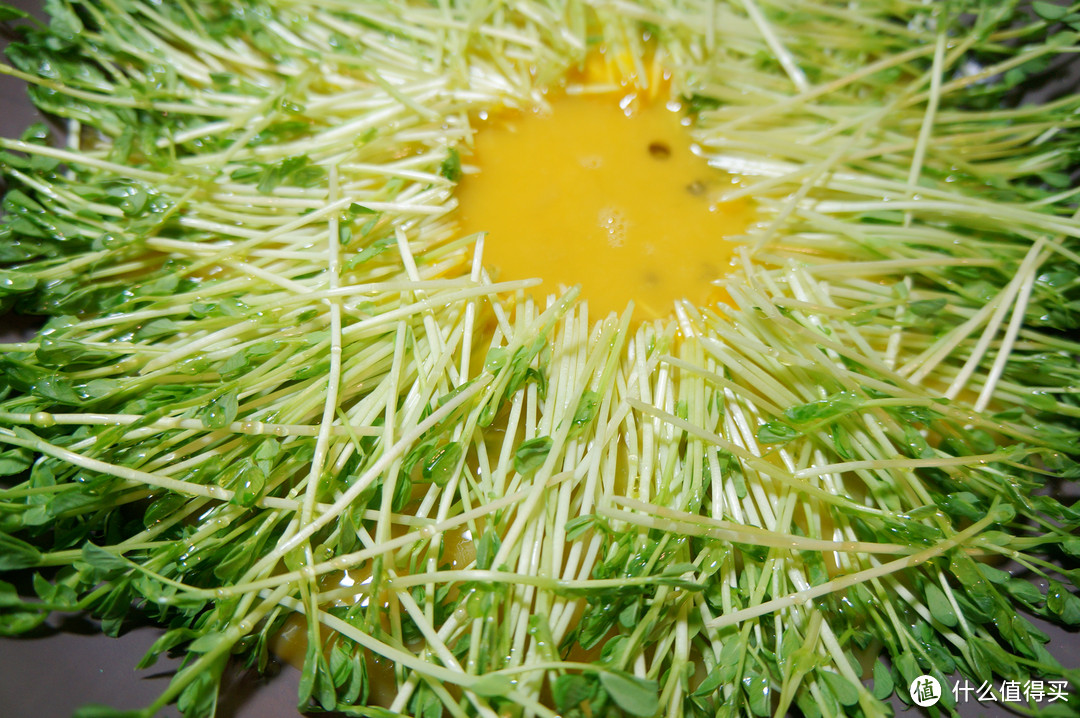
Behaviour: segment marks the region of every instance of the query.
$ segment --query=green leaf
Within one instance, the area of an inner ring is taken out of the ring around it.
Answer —
[[[986,508],[981,503],[978,497],[971,493],[965,491],[951,494],[937,501],[937,505],[951,516],[971,520],[978,520],[985,516]]]
[[[399,476],[395,486],[391,503],[392,510],[396,512],[402,510],[411,501],[413,483],[407,475],[403,474]]]
[[[568,520],[564,526],[564,530],[566,535],[566,540],[573,541],[588,531],[595,525],[597,518],[595,514],[587,514]]]
[[[177,699],[177,706],[185,716],[210,716],[214,715],[222,671],[227,661],[228,655],[222,655],[201,672],[186,686]]]
[[[224,297],[214,302],[193,302],[191,309],[192,316],[196,318],[203,318],[213,316],[238,317],[246,315],[250,308],[244,303],[234,297]],[[166,319],[165,321],[174,325],[173,332],[177,326],[175,322]]]
[[[392,237],[387,237],[376,240],[362,250],[356,255],[348,260],[346,264],[346,269],[350,270],[378,255],[396,245],[396,239]]]
[[[952,627],[958,625],[958,618],[953,606],[949,601],[943,590],[935,584],[927,584],[926,591],[926,598],[928,607],[934,619],[947,626]]]
[[[859,405],[858,398],[846,392],[842,392],[820,400],[790,408],[784,411],[785,417],[797,424],[802,424],[831,417],[851,411]]]
[[[445,486],[453,475],[463,454],[462,446],[458,443],[449,443],[432,453],[422,467],[422,476],[438,486]]]
[[[1009,503],[1000,503],[988,511],[987,515],[994,523],[1005,524],[1013,520],[1016,515],[1016,507]],[[980,537],[990,543],[995,543],[998,539],[991,540],[991,537],[997,536],[1001,536],[1000,543],[996,543],[996,545],[1008,546],[1012,538],[1010,534],[999,531],[986,531]]]
[[[707,696],[718,690],[724,683],[722,674],[718,665],[716,665],[698,686],[692,695],[695,696]]]
[[[671,564],[664,568],[660,575],[664,577],[681,576],[687,573],[697,574],[696,573],[698,569],[696,565],[690,562],[681,562],[677,563]]]
[[[0,22],[7,22],[14,19],[22,19],[30,17],[28,13],[18,8],[12,6],[6,3],[0,3]]]
[[[324,169],[317,165],[312,165],[307,155],[299,155],[286,158],[277,163],[264,166],[258,178],[257,190],[263,194],[268,194],[281,185],[290,185],[298,187],[311,187],[324,179],[326,173]],[[249,174],[244,174],[243,179],[253,179]],[[238,179],[236,171],[231,178]]]
[[[36,548],[29,544],[4,532],[0,532],[0,570],[11,570],[38,566],[43,556]]]
[[[750,669],[743,678],[742,683],[747,695],[747,701],[751,711],[755,715],[764,717],[771,715],[771,691],[768,679],[764,676]]]
[[[11,584],[6,582],[0,581],[0,608],[19,606],[24,603],[18,593],[16,588]],[[40,577],[35,573],[35,580]]]
[[[1008,581],[1004,586],[1010,595],[1024,603],[1033,606],[1043,601],[1044,597],[1039,588],[1027,580],[1019,578],[1015,578]]]
[[[405,457],[402,464],[402,470],[405,475],[411,476],[415,467],[422,462],[426,463],[436,450],[438,439],[433,438],[424,441],[414,446]]]
[[[91,566],[107,572],[128,570],[131,566],[128,561],[108,551],[89,542],[86,542],[81,549],[81,559]]]
[[[514,453],[514,468],[519,474],[528,475],[539,469],[546,459],[553,445],[552,439],[546,435],[522,442]]]
[[[911,302],[908,306],[909,311],[920,317],[929,317],[940,313],[945,307],[948,302],[943,298],[928,300],[922,300]]]
[[[354,650],[350,656],[351,670],[348,683],[342,687],[343,691],[340,695],[340,702],[349,706],[367,703],[368,693],[367,689],[369,680],[367,674],[366,662],[362,651]]]
[[[236,418],[238,410],[238,395],[236,390],[226,393],[214,399],[199,412],[199,418],[208,428],[215,429],[224,428],[233,422]]]
[[[625,672],[612,670],[599,672],[600,683],[617,706],[627,713],[642,718],[648,718],[655,715],[659,712],[659,688],[656,681],[642,679]]]
[[[796,692],[796,704],[801,712],[803,718],[823,718],[821,706],[809,691]],[[734,711],[730,711],[725,717],[734,715]]]
[[[219,478],[220,485],[234,492],[231,502],[237,505],[247,507],[254,506],[263,493],[265,487],[266,475],[251,456],[231,465]]]
[[[724,641],[717,663],[717,669],[720,673],[720,677],[721,683],[729,683],[734,680],[739,669],[740,659],[743,649],[739,641],[734,638],[729,638]]]
[[[54,374],[42,378],[33,385],[33,392],[39,396],[64,405],[77,406],[83,403],[81,398],[67,380]]]
[[[780,422],[766,422],[759,427],[757,431],[757,441],[762,444],[772,444],[785,443],[798,437],[800,432]]]
[[[443,704],[440,698],[430,689],[426,683],[420,683],[414,692],[409,702],[409,714],[414,718],[442,718],[443,714]]]
[[[572,427],[569,435],[573,437],[581,434],[594,419],[602,397],[597,392],[589,391],[585,391],[580,399],[574,416],[572,422]]]
[[[146,528],[150,528],[163,521],[167,520],[175,514],[189,499],[181,494],[167,493],[148,505],[143,517],[143,523]]]
[[[802,557],[804,565],[807,571],[807,576],[812,586],[817,586],[828,582],[830,578],[824,560],[822,553],[819,551],[800,551],[799,554]]]
[[[873,669],[873,686],[872,693],[875,698],[882,701],[886,700],[892,695],[895,688],[891,673],[887,667],[879,660],[875,662]]]
[[[509,677],[497,674],[485,674],[468,684],[468,689],[478,695],[488,697],[499,697],[504,696],[511,692],[513,688],[513,683]]]
[[[330,649],[330,676],[334,676],[334,686],[343,686],[350,678],[352,674],[352,670],[351,651],[346,646],[344,641],[335,641],[334,648]]]
[[[1080,599],[1069,591],[1064,585],[1057,581],[1051,580],[1047,594],[1047,608],[1053,613],[1059,616],[1063,622],[1069,625],[1080,625]]]
[[[501,546],[501,540],[498,534],[493,530],[489,529],[482,535],[477,543],[476,554],[476,564],[478,569],[487,570],[491,568],[493,561]]]
[[[458,182],[462,175],[460,155],[455,148],[449,148],[447,157],[442,162],[438,173],[452,182]]]
[[[556,707],[561,714],[565,715],[593,696],[596,691],[596,682],[580,674],[564,674],[556,679],[552,685],[552,694]]]
[[[38,280],[34,277],[20,272],[0,270],[0,297],[7,295],[19,294],[27,292],[33,289],[37,286]]]
[[[979,680],[990,680],[993,674],[1008,676],[1015,675],[1018,667],[1010,655],[996,643],[978,636],[974,636],[969,639],[969,650],[974,664],[973,668]]]
[[[0,636],[14,636],[29,632],[41,626],[48,617],[49,612],[44,610],[35,610],[31,609],[23,610],[18,610],[0,612]]]
[[[219,367],[218,372],[224,379],[230,380],[236,378],[249,370],[251,366],[251,358],[246,350],[236,352],[231,356]]]
[[[1061,542],[1061,547],[1064,552],[1074,557],[1080,557],[1080,537],[1072,537],[1074,538],[1067,539]]]
[[[484,369],[487,373],[495,374],[505,366],[509,360],[510,354],[506,348],[500,347],[492,347],[488,352],[485,358]]]
[[[109,396],[120,390],[124,386],[118,379],[98,378],[92,379],[85,384],[79,387],[79,391],[87,404]]]
[[[987,580],[995,584],[1005,584],[1013,577],[1007,572],[984,563],[979,562],[976,565],[978,569]]]
[[[115,637],[119,635],[125,618],[132,608],[133,594],[131,580],[127,577],[111,582],[111,588],[94,606],[94,614],[100,618],[101,622],[102,632],[109,636]]]
[[[213,631],[204,634],[195,639],[188,647],[189,652],[202,654],[207,653],[218,647],[221,642],[225,639],[225,634],[219,631]]]
[[[911,652],[904,652],[894,661],[894,665],[899,672],[902,679],[902,685],[910,685],[916,678],[922,674],[917,661]]]
[[[0,453],[0,476],[9,476],[21,473],[27,470],[32,464],[34,457],[33,453],[26,449],[20,448],[16,448]]]
[[[519,347],[513,354],[509,362],[510,377],[507,383],[505,392],[507,396],[514,395],[529,379],[538,380],[544,375],[531,371],[530,365],[534,359],[544,346],[544,338],[540,336],[533,340],[531,344]]]
[[[1032,8],[1037,15],[1043,19],[1051,22],[1060,20],[1068,14],[1070,10],[1069,5],[1059,5],[1052,2],[1042,1],[1036,1],[1032,3]]]
[[[854,459],[855,455],[851,442],[849,433],[840,422],[835,422],[830,425],[830,431],[832,438],[834,448],[839,456],[846,460],[850,460]]]
[[[857,704],[859,699],[859,694],[857,688],[849,681],[839,674],[831,671],[821,671],[820,674],[824,682],[840,703],[845,706],[853,706]]]
[[[682,100],[686,107],[686,113],[692,116],[700,114],[701,112],[716,109],[722,106],[722,101],[716,98],[700,94],[694,93],[694,94],[682,96]]]
[[[919,430],[910,424],[904,424],[903,428],[904,434],[904,445],[908,451],[908,455],[914,458],[929,458],[934,457],[935,453]]]
[[[179,627],[166,632],[158,638],[136,666],[140,670],[148,668],[155,664],[158,656],[196,637],[198,633],[194,630],[186,627]]]
[[[175,334],[180,330],[181,325],[174,320],[167,318],[158,318],[149,321],[142,326],[135,334],[135,339],[139,341],[145,341]]]

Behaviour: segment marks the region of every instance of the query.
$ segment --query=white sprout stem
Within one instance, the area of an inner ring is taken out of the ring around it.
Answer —
[[[792,55],[777,36],[775,32],[762,13],[755,0],[743,0],[743,5],[751,19],[760,32],[787,75],[800,93],[806,93],[810,89],[805,74],[796,62]]]
[[[486,387],[490,381],[490,377],[480,377],[476,383],[457,395],[407,432],[392,446],[388,447],[380,458],[345,492],[332,504],[328,510],[302,528],[288,540],[278,546],[258,563],[256,569],[263,570],[274,565],[277,561],[347,509],[354,499],[393,463],[399,459],[406,449],[427,431]]]
[[[931,81],[926,110],[918,136],[907,181],[908,185],[908,199],[913,199],[916,193],[919,179],[922,171],[925,156],[930,140],[941,95],[941,82],[944,69],[943,65],[946,46],[946,35],[945,31],[940,31],[937,36],[931,70]],[[907,211],[904,218],[904,227],[911,226],[912,213]]]
[[[984,411],[992,399],[999,380],[1004,370],[1021,327],[1026,313],[1036,277],[1036,269],[1046,257],[1044,256],[1034,259],[1029,255],[1019,273],[1024,278],[1015,302],[1012,315],[994,362],[973,407],[976,412]],[[1033,254],[1042,248],[1042,239],[1032,247]]]
[[[851,574],[835,578],[825,583],[770,600],[753,606],[726,614],[711,621],[708,628],[717,629],[727,626],[735,625],[759,616],[808,603],[816,598],[838,591],[924,563],[963,543],[980,532],[995,521],[992,510],[990,514],[957,534],[915,554]]]

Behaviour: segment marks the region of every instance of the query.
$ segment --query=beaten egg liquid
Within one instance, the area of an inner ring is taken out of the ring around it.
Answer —
[[[486,231],[485,264],[494,267],[500,280],[538,277],[544,280],[535,297],[580,283],[594,317],[622,311],[633,300],[638,319],[668,316],[675,301],[684,298],[700,306],[726,300],[726,294],[712,283],[728,271],[734,244],[729,237],[743,233],[752,220],[752,207],[746,201],[722,202],[718,198],[736,180],[712,167],[691,149],[691,142],[677,105],[643,101],[632,94],[608,93],[555,96],[548,110],[501,115],[487,121],[476,134],[474,152],[467,162],[477,170],[466,174],[458,187],[459,215],[463,233]]]

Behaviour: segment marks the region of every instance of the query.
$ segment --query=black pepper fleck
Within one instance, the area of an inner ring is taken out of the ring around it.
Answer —
[[[666,159],[670,157],[671,153],[670,147],[666,143],[655,141],[648,144],[648,151],[651,156],[656,159]]]

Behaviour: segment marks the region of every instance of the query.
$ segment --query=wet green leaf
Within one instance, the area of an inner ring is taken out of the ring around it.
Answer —
[[[486,674],[469,683],[468,688],[478,695],[488,697],[497,697],[506,695],[513,689],[513,684],[509,677],[496,674]]]
[[[947,626],[952,627],[958,625],[958,619],[955,610],[943,590],[935,584],[928,584],[925,593],[928,607],[934,619]]]
[[[452,477],[463,454],[462,446],[458,443],[449,443],[432,453],[422,467],[422,474],[424,478],[429,479],[438,486],[445,486]]]
[[[1037,0],[1032,3],[1032,8],[1037,15],[1043,19],[1051,22],[1060,20],[1070,13],[1070,9],[1068,5],[1062,5],[1047,1]]]
[[[0,532],[0,570],[11,570],[32,567],[40,564],[42,557],[40,552],[33,546],[6,533]]]
[[[887,700],[893,693],[895,686],[889,669],[879,660],[874,663],[873,672],[873,684],[872,693],[874,697],[880,700]]]
[[[822,671],[818,673],[841,705],[848,706],[858,705],[859,697],[858,689],[852,683],[842,676],[837,673],[830,671]]]
[[[579,674],[568,674],[560,675],[552,684],[552,695],[557,709],[564,715],[592,697],[596,691],[596,685],[595,680]]]
[[[115,554],[88,542],[84,544],[81,550],[81,558],[88,564],[93,567],[108,572],[128,570],[132,566],[124,559]]]
[[[628,714],[642,718],[649,718],[659,712],[659,685],[654,681],[643,679],[622,671],[604,671],[599,673],[599,681],[616,705]]]
[[[536,437],[536,438],[524,441],[518,446],[514,456],[514,467],[517,472],[523,475],[528,475],[539,469],[546,459],[553,445],[552,439],[546,436]]]
[[[210,401],[199,413],[199,417],[208,428],[215,429],[223,428],[231,424],[236,418],[238,410],[238,392],[234,390],[223,394]]]
[[[759,427],[757,431],[757,441],[762,444],[774,444],[785,443],[798,437],[801,434],[796,430],[784,424],[777,422],[766,422]]]

